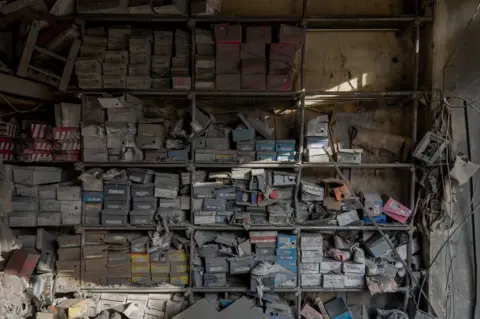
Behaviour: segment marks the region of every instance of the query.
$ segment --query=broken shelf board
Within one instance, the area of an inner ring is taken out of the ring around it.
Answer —
[[[328,91],[309,91],[307,90],[305,94],[307,101],[312,100],[312,101],[319,100],[359,100],[363,99],[370,100],[395,99],[406,97],[420,97],[424,95],[428,91],[389,91],[373,92],[345,91],[334,91],[336,92]]]
[[[26,98],[48,101],[54,101],[54,89],[50,86],[27,79],[7,74],[0,73],[0,92],[16,96],[20,96]]]
[[[231,162],[231,163],[226,162],[214,163],[199,162],[195,162],[194,166],[200,168],[295,168],[299,166],[297,163],[273,162],[257,162],[241,163],[243,164]]]
[[[359,164],[341,163],[335,163],[339,168],[366,169],[390,169],[394,168],[403,169],[414,169],[414,165],[409,163],[363,163]],[[303,168],[335,168],[334,162],[329,162],[327,163],[302,163],[301,166]]]
[[[157,23],[161,22],[170,23],[187,23],[189,19],[187,16],[177,15],[170,15],[148,14],[110,14],[94,13],[92,14],[77,14],[78,19],[85,21],[115,22],[128,22],[151,23]]]
[[[110,287],[81,287],[81,290],[90,292],[95,293],[168,293],[183,292],[187,291],[187,288],[175,287],[114,287],[116,288]]]
[[[80,162],[85,167],[111,167],[134,168],[184,168],[189,166],[190,164],[186,162]]]
[[[99,95],[108,94],[119,94],[128,93],[133,95],[142,96],[156,96],[179,97],[186,97],[191,92],[188,90],[167,90],[147,89],[143,90],[123,89],[107,89],[104,88],[100,89],[91,89],[87,90],[77,89],[71,89],[67,90],[68,93],[73,94]],[[64,92],[59,92],[60,95]]]
[[[78,226],[74,229],[78,232],[85,231],[101,231],[105,230],[110,231],[116,230],[127,231],[141,231],[156,230],[158,226],[154,225],[148,226],[149,225],[143,226],[132,226],[128,225],[124,226],[118,226],[88,225],[81,225],[83,226]],[[174,231],[181,230],[185,230],[189,228],[190,227],[186,225],[184,226],[169,226],[169,230]]]
[[[417,21],[421,24],[424,23],[428,23],[433,21],[433,17],[417,17],[413,15],[403,15],[399,16],[328,16],[324,17],[318,16],[306,17],[305,20],[307,30],[336,29],[340,30],[344,29],[359,30],[394,30],[403,29],[411,25]]]

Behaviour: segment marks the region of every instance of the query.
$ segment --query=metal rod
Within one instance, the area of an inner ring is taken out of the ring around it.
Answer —
[[[156,288],[152,287],[138,287],[110,288],[94,287],[90,288],[86,287],[82,287],[81,290],[86,291],[101,293],[107,293],[111,292],[120,293],[170,293],[183,292],[187,291],[187,288],[175,287],[160,287]]]
[[[413,250],[412,248],[413,236],[413,232],[412,230],[408,232],[409,238],[408,244],[407,247],[407,264],[410,269],[412,262],[412,254]],[[406,293],[404,297],[404,311],[407,311],[408,303],[408,302],[410,295]],[[410,287],[411,285],[411,278],[408,276],[406,276],[406,287]]]
[[[111,231],[119,230],[122,231],[144,231],[155,230],[157,229],[156,225],[146,226],[131,226],[127,225],[123,226],[103,226],[101,225],[97,226],[91,225],[93,226],[79,226],[75,228],[80,231],[84,230],[89,231],[104,231],[102,230]],[[173,231],[178,231],[187,230],[189,226],[169,226],[169,229]]]
[[[185,168],[189,166],[189,163],[181,162],[183,163],[173,163],[175,162],[167,163],[158,163],[132,162],[84,162],[82,166],[89,167],[116,167],[131,168],[129,167],[136,168]]]
[[[334,164],[331,162],[328,163],[305,163],[301,164],[301,168],[335,168],[336,166],[340,168],[347,168],[370,169],[390,169],[394,168],[403,169],[412,169],[414,164],[404,163],[372,163],[350,164],[338,163]]]
[[[186,16],[165,15],[145,14],[77,14],[76,17],[82,20],[87,21],[113,22],[140,22],[144,23],[159,22],[168,22],[170,23],[175,22],[180,23],[184,23],[188,22],[188,17]]]

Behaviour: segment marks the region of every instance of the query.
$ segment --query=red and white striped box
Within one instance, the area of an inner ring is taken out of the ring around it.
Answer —
[[[53,157],[54,160],[57,161],[79,161],[80,159],[80,151],[65,151],[61,152],[54,152]]]
[[[80,139],[80,130],[79,128],[71,127],[56,127],[54,128],[53,129],[53,136],[54,140],[69,140]]]
[[[0,150],[0,159],[5,161],[6,160],[13,160],[15,159],[14,152],[6,150]]]
[[[5,137],[0,137],[0,151],[13,151],[15,147],[15,142],[13,139]]]
[[[51,151],[37,150],[24,150],[23,154],[18,158],[21,160],[34,162],[47,161],[52,161],[53,159],[53,152]]]
[[[9,123],[1,121],[0,122],[0,136],[9,137],[15,138],[18,134],[20,129],[19,126]]]
[[[31,133],[31,137],[35,139],[42,139],[47,138],[48,133],[49,129],[49,125],[45,124],[32,124],[30,125]]]
[[[79,151],[81,146],[80,145],[80,140],[78,139],[73,139],[69,140],[64,140],[56,141],[54,145],[54,149],[56,150],[63,151]]]
[[[45,139],[35,139],[33,143],[33,150],[50,151],[53,149],[53,146],[51,142]]]

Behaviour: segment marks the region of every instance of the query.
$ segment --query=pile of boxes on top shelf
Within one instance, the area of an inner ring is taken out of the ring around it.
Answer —
[[[297,153],[296,150],[296,141],[292,139],[282,140],[277,140],[273,139],[273,133],[274,129],[269,127],[267,123],[256,118],[238,113],[239,124],[234,129],[226,127],[211,124],[209,117],[197,110],[194,122],[191,124],[194,131],[198,133],[205,132],[203,136],[197,136],[194,138],[195,148],[195,162],[200,163],[225,162],[236,162],[245,163],[257,161],[268,162],[274,161],[287,162],[295,162]],[[236,150],[230,149],[230,140],[236,143]]]
[[[87,96],[84,101],[84,111],[83,126],[81,130],[82,139],[83,161],[88,162],[127,162],[140,161],[157,162],[161,161],[182,162],[187,162],[189,149],[185,144],[186,135],[183,118],[167,123],[164,118],[149,118],[144,115],[144,101],[126,93],[118,97],[95,97]],[[99,115],[96,119],[86,113],[89,112]],[[105,110],[109,118],[105,122]],[[167,135],[166,128],[170,124],[170,129]],[[171,114],[176,116],[178,118],[177,114]]]
[[[243,238],[237,234],[223,232],[197,231],[194,236],[196,245],[195,256],[200,257],[194,259],[193,278],[195,287],[214,287],[241,286],[246,282],[250,282],[250,288],[252,292],[257,292],[257,287],[261,286],[265,291],[269,288],[293,288],[297,286],[296,235],[279,234],[275,231],[251,231],[248,238]],[[255,251],[251,251],[253,243]]]
[[[152,88],[159,89],[171,89],[173,80],[173,88],[187,90],[191,88],[190,65],[190,33],[179,29],[172,31],[153,31],[149,29],[136,29],[129,26],[117,26],[106,29],[102,27],[86,29],[82,45],[80,49],[80,54],[75,63],[75,71],[78,81],[78,86],[83,89],[148,89]],[[173,39],[175,39],[175,50],[173,50]],[[154,49],[152,53],[152,41]],[[171,57],[175,51],[175,57]]]
[[[330,131],[328,115],[321,115],[307,121],[305,131],[305,148],[303,158],[305,162],[314,163],[329,163],[331,158],[335,156],[338,163],[353,164],[358,164],[362,163],[363,149],[359,148],[350,149],[335,147],[329,147],[329,129]]]
[[[190,206],[189,186],[190,182],[189,173],[176,174],[162,173],[156,173],[150,170],[130,168],[132,169],[118,171],[114,169],[104,172],[99,169],[91,169],[83,173],[80,177],[83,183],[83,203],[84,225],[97,225],[101,224],[109,226],[128,225],[151,225],[157,222],[161,222],[165,225],[181,225],[188,221],[187,217]]]
[[[319,184],[303,180],[300,183],[298,208],[296,217],[298,222],[303,224],[318,225],[336,225],[340,226],[355,225],[369,225],[373,224],[372,219],[379,224],[383,224],[387,223],[387,216],[391,221],[406,224],[412,213],[411,210],[387,195],[381,195],[375,192],[354,194],[343,180],[335,179],[324,179]]]
[[[193,186],[194,207],[193,221],[194,225],[226,225],[230,224],[239,225],[255,224],[260,225],[268,224],[287,225],[294,222],[293,214],[294,210],[293,197],[297,177],[296,173],[276,171],[267,171],[263,169],[232,169],[231,172],[210,173],[208,177],[209,181],[205,182],[206,175],[196,177]]]
[[[162,234],[155,232],[148,235],[139,232],[121,233],[102,231],[90,231],[85,234],[85,244],[82,248],[83,270],[83,286],[88,287],[111,285],[141,285],[146,286],[159,285],[167,283],[178,286],[183,287],[189,284],[189,266],[188,257],[184,249],[188,240],[180,234]]]
[[[81,187],[72,185],[72,183],[63,183],[59,184],[62,180],[62,169],[54,167],[13,167],[13,181],[15,184],[15,194],[12,200],[12,212],[9,218],[9,226],[14,227],[58,226],[63,225],[79,225],[81,222]]]
[[[151,14],[155,13],[161,15],[188,15],[188,0],[177,0],[171,1],[157,0],[113,1],[88,0],[76,3],[77,13],[100,13],[129,14]],[[206,14],[213,15],[219,13],[221,8],[221,0],[207,0],[203,1],[199,0],[194,0],[190,2],[192,14]]]
[[[305,41],[305,29],[282,24],[277,35],[278,43],[272,43],[272,30],[270,26],[254,27],[246,27],[246,42],[242,44],[243,38],[241,25],[216,24],[213,28],[215,43],[215,54],[214,50],[213,37],[209,30],[195,29],[196,53],[195,57],[196,83],[195,89],[213,89],[229,91],[247,90],[262,91],[291,91],[294,71],[294,65],[296,53],[301,47]]]

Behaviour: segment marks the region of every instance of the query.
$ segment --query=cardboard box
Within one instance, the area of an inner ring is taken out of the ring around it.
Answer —
[[[276,75],[271,74],[267,75],[267,90],[270,91],[291,91],[292,89],[292,83],[291,76],[289,75]]]
[[[81,187],[77,186],[58,186],[57,189],[57,200],[62,201],[77,201],[81,200]]]
[[[251,74],[260,74],[265,75],[266,73],[266,60],[257,58],[258,59],[245,59],[241,60],[241,67],[242,75]]]
[[[25,250],[13,250],[6,264],[4,271],[7,274],[16,276],[24,278],[28,282],[33,271],[41,255],[37,254],[31,253]]]
[[[53,167],[15,167],[13,170],[14,181],[19,184],[29,185],[33,186],[34,185],[48,184],[57,183],[61,181],[62,177],[62,169]]]
[[[266,90],[266,78],[265,74],[245,74],[247,75],[242,74],[241,79],[241,86],[243,90],[249,90],[262,91]]]
[[[254,43],[254,42],[259,43],[268,44],[272,42],[272,31],[271,26],[261,26],[257,27],[246,27],[246,42],[249,43],[249,42]]]
[[[242,42],[242,27],[239,25],[217,24],[215,26],[214,24],[214,29],[215,41],[218,43],[238,43],[238,44]]]

